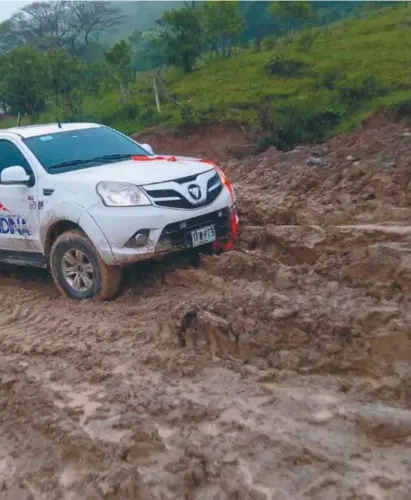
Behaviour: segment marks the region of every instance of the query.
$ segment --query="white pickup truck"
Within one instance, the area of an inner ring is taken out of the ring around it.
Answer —
[[[59,290],[73,299],[90,299],[110,300],[117,295],[121,284],[121,269],[126,265],[175,251],[212,252],[225,245],[229,247],[235,238],[238,219],[233,188],[219,167],[208,161],[188,157],[156,156],[148,145],[140,145],[132,139],[109,127],[91,123],[59,123],[12,128],[0,130],[0,262],[29,266],[48,267]]]

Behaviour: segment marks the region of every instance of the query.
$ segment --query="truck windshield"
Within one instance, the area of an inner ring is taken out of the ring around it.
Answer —
[[[113,161],[127,160],[132,156],[149,156],[150,154],[133,141],[112,129],[104,127],[93,128],[65,131],[23,139],[25,143],[46,170],[50,173],[60,173],[109,163]]]

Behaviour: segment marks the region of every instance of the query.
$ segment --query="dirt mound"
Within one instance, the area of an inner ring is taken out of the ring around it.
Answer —
[[[186,131],[182,130],[177,134],[173,133],[168,129],[163,129],[159,127],[136,134],[131,137],[141,143],[149,143],[157,154],[176,154],[180,155],[202,157],[217,161],[225,160],[233,155],[243,157],[254,147],[249,143],[247,131],[242,126],[213,124],[214,125],[201,125]]]
[[[181,256],[134,267],[122,295],[115,303],[74,303],[59,296],[47,274],[8,268],[1,278],[0,368],[0,499],[26,500],[205,499],[281,499],[408,500],[411,496],[411,415],[411,303],[411,132],[403,126],[389,124],[376,130],[368,127],[316,147],[305,146],[284,154],[273,148],[259,156],[227,161],[223,166],[235,184],[242,221],[236,250],[218,257],[204,257],[198,267],[193,267]],[[177,153],[199,154],[201,137],[189,147]],[[207,154],[216,143],[212,135],[202,143]]]

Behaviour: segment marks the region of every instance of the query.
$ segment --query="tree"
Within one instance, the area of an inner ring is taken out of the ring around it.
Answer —
[[[160,36],[159,30],[153,29],[143,34],[143,42],[136,51],[135,56],[134,67],[138,70],[146,70],[152,68],[157,68],[162,67],[166,64],[167,58],[167,43],[165,39]]]
[[[47,75],[45,87],[49,96],[53,101],[57,109],[62,109],[68,111],[69,115],[79,117],[81,113],[83,97],[88,90],[87,85],[88,81],[87,77],[87,66],[84,62],[77,58],[69,55],[62,49],[47,52]]]
[[[46,77],[47,73],[46,62],[46,57],[31,47],[18,47],[2,57],[0,72],[2,99],[7,106],[11,107],[14,111],[31,116],[40,110],[40,106],[44,102],[47,93],[46,86]]]
[[[188,8],[195,9],[196,7],[195,2],[197,1],[195,0],[184,0],[183,2],[184,6]]]
[[[142,31],[136,29],[135,28],[129,37],[128,36],[128,41],[132,46],[134,48],[138,47],[144,40],[144,36]]]
[[[230,56],[234,38],[241,34],[244,25],[244,21],[239,12],[238,7],[238,1],[207,1],[202,6],[202,23],[204,28],[205,38],[211,52],[215,52],[220,57],[225,58]]]
[[[7,105],[5,97],[5,92],[4,81],[3,83],[4,76],[2,73],[2,68],[4,68],[6,64],[6,55],[0,53],[0,110],[6,112]]]
[[[13,46],[28,45],[42,51],[60,49],[65,49],[72,55],[82,55],[87,51],[91,38],[97,38],[102,32],[109,31],[119,24],[122,18],[119,9],[111,6],[111,2],[100,1],[75,0],[71,1],[62,0],[50,2],[35,2],[25,6],[16,14],[0,25],[0,36],[4,43],[13,44]]]
[[[200,54],[203,46],[203,32],[197,8],[182,7],[184,8],[166,11],[163,16],[158,22],[160,29],[160,39],[164,42],[166,53],[166,60],[168,64],[181,68],[186,73],[192,72],[195,66],[196,60]]]
[[[72,21],[77,28],[78,35],[82,37],[85,47],[89,46],[91,36],[97,38],[104,32],[108,32],[117,26],[123,20],[125,16],[121,14],[119,9],[112,6],[112,2],[102,1],[81,1],[79,0],[70,2]]]
[[[0,52],[4,51],[5,52],[13,49],[18,45],[18,41],[15,35],[12,31],[12,24],[10,20],[7,20],[0,23]]]
[[[105,53],[106,62],[116,71],[114,75],[120,86],[122,101],[124,103],[127,99],[128,87],[134,75],[134,72],[132,67],[133,55],[133,51],[131,45],[124,40],[120,40],[107,51]]]
[[[285,1],[277,0],[270,5],[269,9],[272,14],[278,18],[284,20],[286,24],[286,31],[292,31],[296,24],[297,23],[306,20],[310,18],[312,14],[312,6],[310,1],[301,0]]]

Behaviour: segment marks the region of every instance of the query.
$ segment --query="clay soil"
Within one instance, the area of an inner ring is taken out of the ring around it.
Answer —
[[[379,500],[409,500],[411,496],[411,132],[399,125],[389,125],[335,138],[324,146],[299,148],[286,154],[272,149],[259,156],[225,162],[223,166],[235,184],[241,216],[241,232],[236,250],[218,257],[206,257],[194,268],[183,257],[137,266],[128,272],[122,297],[111,303],[75,303],[59,295],[47,273],[9,268],[2,270],[0,289],[0,499],[21,500]]]

